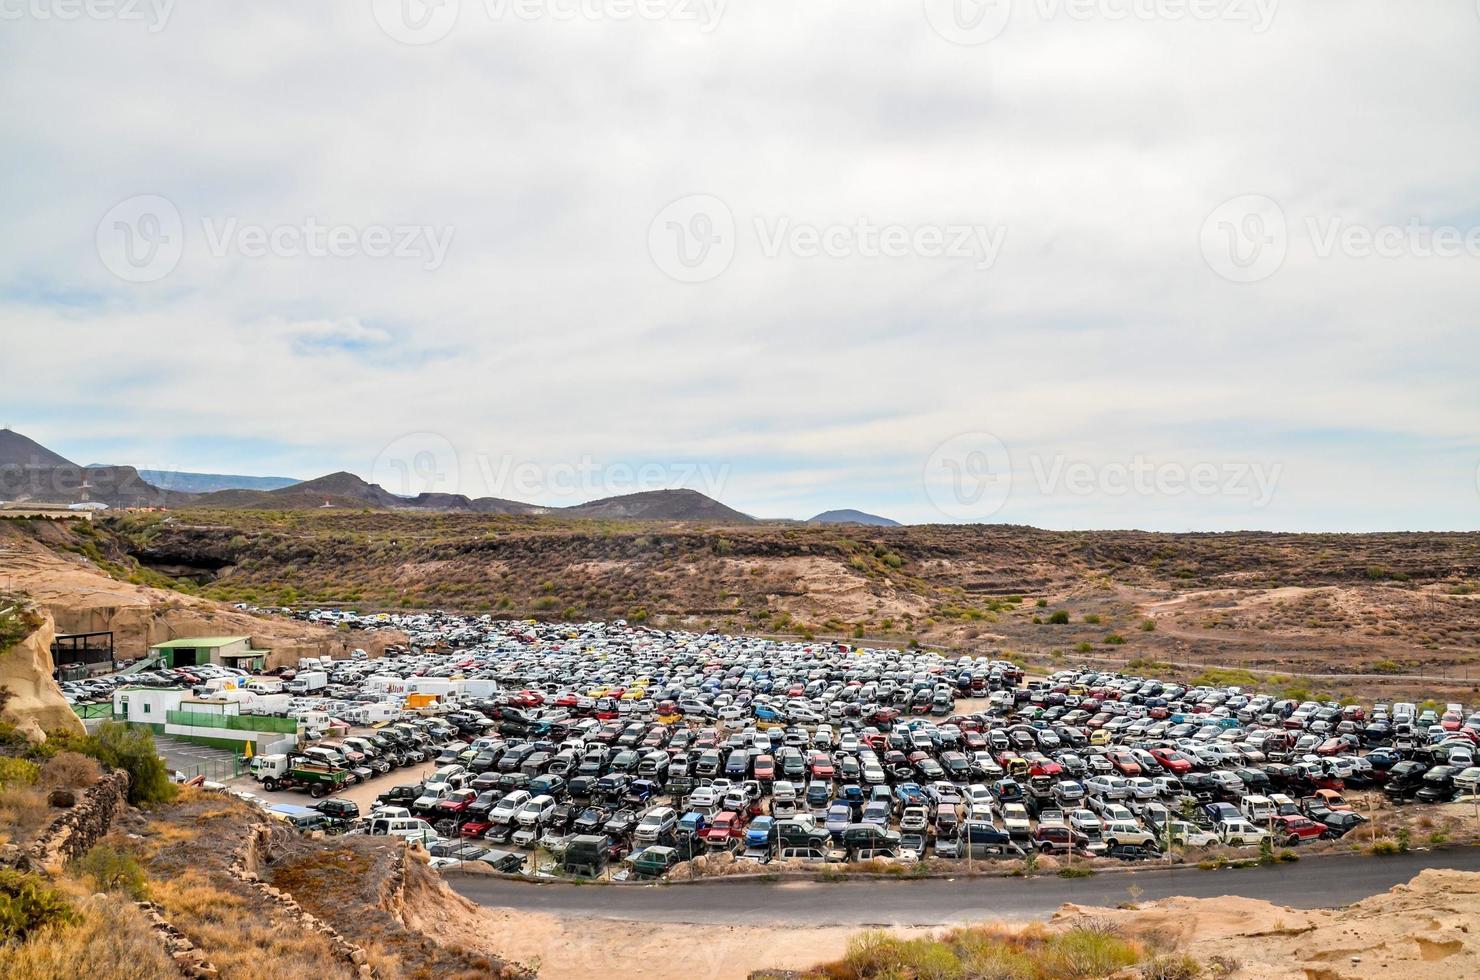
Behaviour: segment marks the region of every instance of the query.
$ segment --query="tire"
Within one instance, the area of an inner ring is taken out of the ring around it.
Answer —
[[[319,799],[325,796],[326,792],[322,784],[316,783],[310,786],[310,795],[312,798]]]
[[[1298,835],[1292,835],[1285,843],[1285,847],[1292,848],[1296,847],[1300,844],[1300,839]]]
[[[274,778],[268,778],[263,781],[263,788],[269,792],[276,792],[279,788],[279,782]]]

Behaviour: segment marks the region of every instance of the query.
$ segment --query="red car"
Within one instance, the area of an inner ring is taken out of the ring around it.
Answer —
[[[1328,831],[1326,824],[1298,815],[1283,815],[1275,817],[1272,827],[1273,837],[1288,846],[1294,846],[1305,841],[1322,839]]]
[[[486,820],[479,819],[469,821],[461,825],[459,829],[459,834],[463,837],[473,839],[479,838],[493,826],[492,823]]]
[[[452,790],[435,808],[440,812],[451,815],[460,814],[478,797],[478,791],[470,789]]]
[[[824,779],[831,780],[835,774],[835,770],[832,760],[826,753],[819,751],[814,751],[809,758],[809,765],[811,776],[815,779]]]
[[[1127,777],[1141,776],[1142,772],[1141,766],[1130,752],[1125,750],[1113,750],[1107,755],[1110,761],[1120,775]]]
[[[773,781],[775,777],[775,764],[772,756],[763,754],[754,758],[753,769],[754,778],[763,782]]]
[[[713,821],[702,833],[705,843],[712,847],[728,847],[731,841],[744,838],[745,822],[742,814],[726,811],[716,815]]]
[[[1171,773],[1179,776],[1191,772],[1194,767],[1193,761],[1177,750],[1164,747],[1150,749],[1150,754],[1165,768]]]

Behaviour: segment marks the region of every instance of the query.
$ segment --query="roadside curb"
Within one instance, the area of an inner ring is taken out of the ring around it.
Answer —
[[[828,885],[880,881],[903,882],[931,880],[982,879],[1043,879],[1063,876],[1053,873],[1028,874],[1011,871],[981,872],[934,872],[918,874],[896,874],[861,872],[830,875],[819,872],[791,872],[740,874],[690,879],[642,881],[579,880],[490,872],[468,872],[450,866],[439,871],[442,875],[469,879],[484,878],[535,885],[581,888],[599,887],[636,888],[661,887],[721,886],[727,883],[774,883],[779,884],[809,882]],[[1337,857],[1364,857],[1380,861],[1384,856],[1368,854],[1364,850],[1348,851],[1333,850],[1301,856],[1298,862],[1258,863],[1257,857],[1246,859],[1257,862],[1249,867],[1233,863],[1217,868],[1200,868],[1197,862],[1185,862],[1169,865],[1148,862],[1144,865],[1127,864],[1089,868],[1092,876],[1130,874],[1169,874],[1179,872],[1214,873],[1228,871],[1254,871],[1274,866]],[[1407,853],[1435,853],[1480,847],[1480,842],[1447,845],[1440,847],[1411,847]]]

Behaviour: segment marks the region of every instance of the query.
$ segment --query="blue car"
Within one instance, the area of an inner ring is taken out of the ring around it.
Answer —
[[[777,836],[777,832],[774,819],[769,816],[760,816],[753,820],[748,826],[746,830],[745,844],[747,848],[764,848],[770,846]]]
[[[827,809],[827,815],[823,820],[823,824],[834,841],[842,841],[844,832],[853,821],[853,808],[845,803],[835,803]]]

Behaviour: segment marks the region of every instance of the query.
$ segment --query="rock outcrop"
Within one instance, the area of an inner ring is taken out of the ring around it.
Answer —
[[[39,625],[30,634],[0,653],[0,687],[9,693],[0,712],[0,717],[30,733],[60,731],[84,734],[83,724],[66,701],[53,676],[54,666],[50,650],[56,630],[52,618],[45,610],[31,609]]]
[[[346,658],[354,648],[363,648],[376,657],[386,645],[405,642],[405,635],[392,631],[369,633],[342,631],[292,620],[259,617],[220,602],[114,579],[92,562],[66,550],[67,541],[56,528],[42,527],[27,534],[0,521],[0,570],[53,619],[58,630],[65,633],[112,631],[117,655],[121,660],[143,658],[152,644],[187,636],[250,636],[257,648],[272,650],[268,666],[294,663],[303,656]]]

